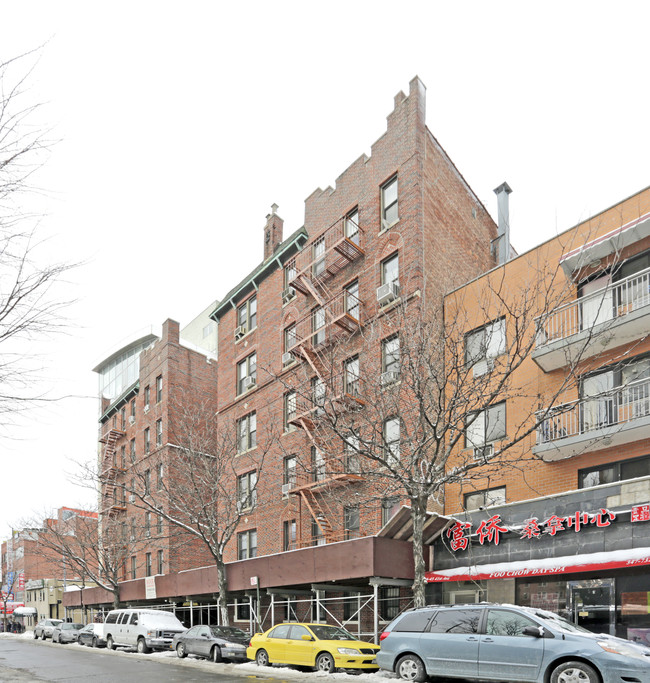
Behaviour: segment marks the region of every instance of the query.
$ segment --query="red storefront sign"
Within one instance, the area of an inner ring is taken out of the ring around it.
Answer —
[[[631,514],[631,522],[650,521],[650,504],[645,504],[632,507]]]

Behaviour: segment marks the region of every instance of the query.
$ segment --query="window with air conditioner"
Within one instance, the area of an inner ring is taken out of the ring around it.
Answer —
[[[506,436],[506,404],[503,402],[491,406],[483,411],[473,413],[469,415],[466,422],[465,439],[465,444],[467,448],[479,449],[480,455],[480,449]]]
[[[468,367],[472,367],[474,376],[481,376],[494,368],[494,359],[506,352],[506,341],[505,318],[501,318],[472,331],[465,335],[465,362]]]
[[[380,378],[380,382],[383,387],[399,381],[400,373],[400,342],[399,335],[394,335],[383,340],[381,344],[382,362],[382,370]]]
[[[297,331],[295,323],[285,328],[283,332],[283,350],[284,352],[282,357],[283,365],[285,366],[289,364],[293,361],[293,357],[289,350],[293,349],[296,345],[297,341]]]
[[[388,463],[396,463],[400,458],[400,441],[401,421],[398,416],[388,417],[384,422],[383,427],[384,457]]]
[[[235,336],[242,336],[256,328],[257,308],[257,301],[256,296],[252,296],[237,308],[237,323]]]
[[[256,385],[256,353],[252,353],[237,364],[237,396],[242,394]]]
[[[286,493],[296,486],[296,464],[297,460],[295,455],[284,457],[283,464],[283,482],[282,489],[284,495],[286,486]]]
[[[395,300],[400,296],[399,277],[399,255],[395,253],[382,261],[380,266],[381,284],[377,291],[377,300],[380,305],[385,305]]]
[[[284,268],[284,288],[282,294],[283,305],[287,303],[295,296],[295,290],[291,285],[295,278],[297,273],[295,264],[295,260],[291,260]]]

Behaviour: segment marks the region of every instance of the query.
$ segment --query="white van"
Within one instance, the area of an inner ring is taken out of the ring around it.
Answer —
[[[118,646],[129,647],[136,647],[138,652],[147,653],[153,650],[164,650],[171,649],[172,641],[175,634],[183,632],[187,630],[172,612],[140,608],[133,608],[113,610],[109,612],[103,625],[103,636],[109,649],[114,649]]]

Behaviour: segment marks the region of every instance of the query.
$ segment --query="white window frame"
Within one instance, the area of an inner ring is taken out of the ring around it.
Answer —
[[[493,443],[506,437],[506,402],[500,402],[468,417],[468,424],[466,425],[465,438],[466,447],[471,448],[479,448],[485,445]],[[499,429],[501,423],[503,428]]]
[[[244,453],[256,447],[256,412],[252,412],[237,420],[237,443],[238,453]],[[241,447],[244,445],[246,446],[245,448]]]
[[[396,224],[399,220],[399,194],[398,175],[394,176],[381,185],[381,230],[385,230]],[[391,221],[387,216],[395,206],[395,216]],[[394,198],[388,195],[392,190],[394,186]]]

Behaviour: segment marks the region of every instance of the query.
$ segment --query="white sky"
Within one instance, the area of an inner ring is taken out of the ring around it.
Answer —
[[[646,2],[460,2],[357,0],[234,3],[197,1],[3,2],[0,25],[0,60],[49,42],[32,81],[34,101],[47,101],[46,118],[60,141],[39,180],[48,190],[48,215],[43,224],[53,255],[88,263],[74,274],[76,303],[70,311],[71,334],[50,341],[50,396],[79,395],[27,414],[21,426],[0,437],[4,474],[0,510],[0,538],[21,519],[51,508],[88,502],[90,496],[65,480],[70,461],[94,457],[97,437],[97,379],[90,368],[137,330],[172,317],[184,324],[238,281],[262,259],[262,229],[272,202],[279,204],[287,235],[302,225],[304,200],[316,187],[326,187],[382,133],[395,96],[417,74],[427,86],[427,124],[491,213],[495,216],[494,188],[506,179],[511,187],[511,241],[520,252],[650,184],[648,117],[650,5]]]

